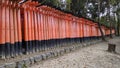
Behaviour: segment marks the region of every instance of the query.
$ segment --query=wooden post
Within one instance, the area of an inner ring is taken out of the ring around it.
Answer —
[[[108,47],[108,51],[111,52],[115,52],[116,46],[116,44],[110,44],[109,42]]]

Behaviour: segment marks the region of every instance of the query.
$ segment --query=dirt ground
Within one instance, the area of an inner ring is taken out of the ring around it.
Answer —
[[[117,47],[117,49],[118,53],[116,54],[107,52],[108,43],[107,42],[104,42],[97,44],[82,48],[74,52],[66,54],[62,56],[55,58],[50,59],[45,61],[43,61],[38,64],[34,65],[31,67],[29,68],[120,68],[120,57],[119,50],[120,52],[120,47]],[[116,38],[118,39],[113,39],[113,41],[115,40],[119,40],[120,42],[120,38]],[[119,43],[118,44],[119,46]]]

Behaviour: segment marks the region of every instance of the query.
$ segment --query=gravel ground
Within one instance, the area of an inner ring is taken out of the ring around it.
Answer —
[[[100,44],[93,45],[86,47],[80,49],[74,52],[66,54],[62,56],[54,58],[44,61],[41,62],[37,64],[30,67],[28,68],[120,68],[120,54],[118,54],[110,53],[106,51],[107,49],[107,42],[102,42],[104,43],[98,43]]]

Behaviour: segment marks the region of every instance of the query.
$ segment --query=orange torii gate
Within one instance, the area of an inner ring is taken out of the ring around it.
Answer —
[[[101,35],[98,26],[94,21],[86,19],[87,18],[80,18],[68,13],[65,13],[54,8],[49,7],[45,5],[41,6],[37,6],[40,4],[38,2],[32,1],[30,0],[23,3],[22,2],[14,3],[12,1],[6,0],[1,0],[0,3],[0,43],[0,57],[4,59],[4,58],[8,58],[15,57],[19,55],[25,54],[29,54],[42,51],[45,50],[55,47],[59,47],[63,46],[69,42],[70,43],[80,43],[86,41],[86,40],[89,41],[92,39],[98,39]],[[110,33],[110,31],[108,27],[102,26],[102,29],[105,35],[109,35]],[[115,33],[114,28],[112,31],[113,35]]]
[[[4,57],[9,58],[11,56],[17,56],[19,54],[23,54],[21,53],[22,41],[22,37],[21,28],[21,24],[20,9],[20,5],[17,4],[10,1],[6,1],[2,0],[1,3],[0,8],[1,6],[0,10],[1,8],[0,12],[1,18],[0,17],[1,21],[0,24],[1,28],[0,26],[1,33],[0,38],[1,42],[0,40],[1,48],[1,52],[2,58],[6,58]]]

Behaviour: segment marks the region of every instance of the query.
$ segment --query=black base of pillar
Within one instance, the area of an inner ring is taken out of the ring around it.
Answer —
[[[35,42],[35,52],[38,52],[39,50],[38,45],[39,47],[39,41],[37,40],[33,41]]]
[[[14,46],[15,48],[15,56],[18,56],[19,52],[19,45],[17,41]]]
[[[19,44],[18,49],[18,54],[21,55],[22,55],[23,51],[22,50],[22,42],[18,42],[18,46]]]
[[[38,41],[38,49],[40,53],[41,50],[41,41]]]
[[[12,44],[10,46],[11,55],[10,53],[11,57],[15,57],[15,46],[16,45]]]
[[[45,41],[43,39],[41,42],[41,51],[45,50],[45,46],[43,45],[45,45]]]
[[[10,43],[6,43],[5,46],[5,56],[6,58],[10,58]]]
[[[32,53],[36,52],[35,51],[35,44],[36,46],[35,40],[32,40]]]
[[[0,57],[1,59],[5,59],[5,44],[0,44]]]
[[[25,54],[29,54],[29,50],[28,45],[29,47],[28,41],[24,41],[22,46],[23,50],[24,55]]]
[[[33,53],[33,46],[32,41],[28,41],[28,51],[29,53]]]

